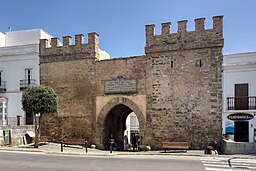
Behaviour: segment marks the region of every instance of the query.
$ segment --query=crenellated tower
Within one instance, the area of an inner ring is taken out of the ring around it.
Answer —
[[[221,47],[224,45],[223,32],[223,16],[214,16],[213,19],[213,25],[212,29],[205,29],[205,18],[195,19],[195,31],[187,31],[187,25],[188,21],[186,20],[178,21],[178,29],[177,33],[171,33],[171,22],[162,23],[161,35],[155,35],[155,24],[146,25],[146,42],[145,53],[147,54],[151,53],[160,52],[180,50],[186,50],[191,49],[202,48],[217,47],[217,46]]]
[[[215,141],[221,142],[221,123],[222,101],[222,49],[224,45],[223,32],[223,16],[215,16],[213,19],[213,27],[210,29],[205,29],[205,18],[195,19],[195,31],[187,31],[188,20],[178,21],[178,29],[176,33],[171,33],[171,22],[162,23],[161,35],[155,35],[155,25],[146,25],[146,40],[145,53],[148,58],[147,75],[147,104],[149,132],[148,133],[150,138],[147,141],[153,146],[159,147],[163,141],[189,141],[192,148],[203,148]]]
[[[71,36],[64,36],[62,44],[58,38],[52,38],[49,43],[46,39],[40,40],[40,72],[41,84],[53,87],[57,92],[59,99],[59,110],[57,114],[51,115],[46,115],[42,119],[43,124],[42,132],[47,135],[51,135],[53,140],[59,140],[68,137],[75,137],[86,138],[90,141],[92,141],[93,128],[95,119],[95,105],[94,107],[96,96],[96,61],[98,61],[100,56],[99,41],[99,37],[97,33],[93,32],[94,33],[88,33],[88,43],[84,43],[84,35],[82,34],[75,35],[75,43],[73,46]]]
[[[41,39],[40,42],[40,58],[41,62],[59,61],[68,60],[73,60],[74,58],[78,59],[85,58],[92,58],[99,59],[99,37],[97,33],[95,32],[91,32],[93,33],[88,33],[88,43],[84,43],[84,36],[83,34],[79,34],[75,35],[75,43],[76,44],[72,45],[72,37],[70,36],[63,36],[63,42],[61,45],[60,40],[60,39],[55,37],[50,40],[50,42],[49,43],[47,39]]]

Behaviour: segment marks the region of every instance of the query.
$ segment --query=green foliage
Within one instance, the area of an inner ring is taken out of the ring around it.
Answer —
[[[57,112],[58,100],[57,95],[53,89],[51,87],[47,86],[43,86],[39,85],[41,86],[34,86],[30,87],[23,92],[22,96],[22,100],[23,110],[27,112],[36,114],[37,113],[42,113],[40,114],[46,113],[50,113]]]

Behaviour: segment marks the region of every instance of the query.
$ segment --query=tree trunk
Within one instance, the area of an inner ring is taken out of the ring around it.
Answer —
[[[35,113],[33,112],[34,121],[35,129],[35,135],[34,144],[34,148],[38,148],[39,146],[39,131],[40,129],[39,128],[38,119]]]

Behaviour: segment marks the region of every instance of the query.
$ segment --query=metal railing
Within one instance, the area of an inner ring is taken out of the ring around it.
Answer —
[[[228,97],[227,100],[227,104],[228,110],[256,110],[256,96],[249,96],[247,97]]]
[[[6,82],[5,81],[1,81],[0,84],[0,92],[6,92]]]
[[[28,88],[29,86],[36,85],[36,80],[34,79],[23,79],[25,80],[20,80],[20,90],[22,90]]]
[[[32,117],[28,117],[24,118],[26,117],[16,116],[18,117],[12,117],[0,118],[0,126],[11,125],[9,126],[14,126],[29,125],[33,125],[33,119]]]

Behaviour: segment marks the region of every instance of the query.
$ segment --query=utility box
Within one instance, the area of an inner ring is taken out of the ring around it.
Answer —
[[[11,145],[11,131],[9,130],[3,130],[4,141],[4,145]]]

